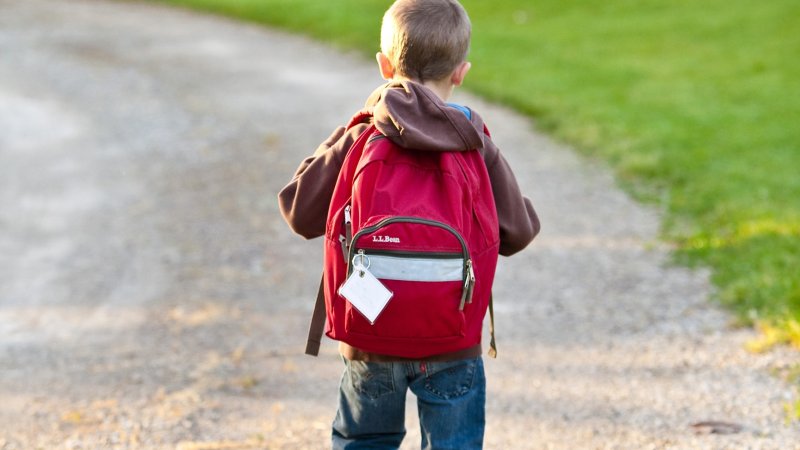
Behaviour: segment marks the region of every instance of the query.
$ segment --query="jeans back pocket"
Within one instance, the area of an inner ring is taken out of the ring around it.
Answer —
[[[425,389],[430,393],[443,399],[450,399],[462,396],[469,392],[472,388],[476,379],[476,372],[483,367],[480,359],[463,360],[444,362],[433,362],[427,363],[427,374],[424,383]]]
[[[350,384],[355,392],[362,396],[372,399],[376,399],[380,397],[394,392],[394,385],[391,364],[385,363],[372,363],[360,361],[347,361],[347,370],[350,380]]]

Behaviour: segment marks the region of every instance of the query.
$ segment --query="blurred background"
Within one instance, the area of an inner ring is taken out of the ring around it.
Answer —
[[[390,0],[175,0],[153,1],[79,0],[0,0],[0,449],[61,448],[155,448],[184,449],[320,448],[327,440],[341,367],[335,345],[327,341],[318,360],[302,356],[307,323],[320,274],[321,246],[292,235],[279,215],[275,197],[301,161],[382,82],[371,61],[378,48],[379,21]],[[742,448],[791,448],[797,441],[799,367],[793,346],[800,346],[800,100],[798,90],[800,4],[795,1],[495,1],[464,0],[473,22],[472,69],[459,99],[482,113],[543,219],[543,233],[529,250],[500,265],[496,294],[500,359],[486,364],[490,384],[488,448]],[[697,435],[690,424],[712,418],[737,421],[739,435]],[[413,403],[409,403],[408,449],[418,442]]]

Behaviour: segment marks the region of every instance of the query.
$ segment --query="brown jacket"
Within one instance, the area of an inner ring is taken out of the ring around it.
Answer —
[[[486,163],[498,214],[501,255],[509,256],[525,248],[539,232],[540,224],[530,200],[522,195],[511,168],[489,136],[485,135],[483,120],[476,112],[469,111],[470,118],[459,109],[445,103],[426,87],[412,82],[392,82],[377,89],[366,102],[366,107],[372,109],[374,124],[379,131],[400,146],[429,151],[446,151],[479,149]],[[292,230],[308,239],[324,235],[328,209],[339,172],[348,150],[361,133],[369,126],[365,122],[347,130],[343,127],[338,128],[313,154],[301,163],[290,183],[279,194],[279,203],[283,215]],[[343,343],[339,347],[344,357],[353,360],[399,360],[395,357],[366,353]],[[435,360],[453,360],[477,356],[482,352],[479,346],[452,354],[440,355],[428,359]]]

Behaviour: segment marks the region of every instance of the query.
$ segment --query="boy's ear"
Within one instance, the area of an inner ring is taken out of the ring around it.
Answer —
[[[455,86],[461,86],[467,74],[471,67],[471,63],[465,61],[460,64],[453,72],[450,79],[451,83]]]
[[[382,78],[386,80],[392,80],[394,77],[394,68],[391,63],[388,57],[382,52],[377,52],[376,57]]]

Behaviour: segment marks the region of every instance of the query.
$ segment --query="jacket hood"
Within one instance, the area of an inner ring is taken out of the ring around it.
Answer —
[[[445,103],[430,89],[418,83],[407,81],[388,83],[375,90],[367,101],[366,106],[372,109],[374,124],[379,131],[401,147],[430,151],[463,151],[483,148],[484,136],[482,119],[473,111],[470,119],[460,110]]]

